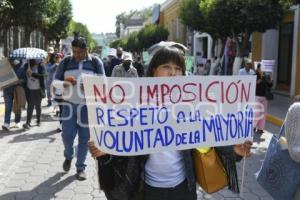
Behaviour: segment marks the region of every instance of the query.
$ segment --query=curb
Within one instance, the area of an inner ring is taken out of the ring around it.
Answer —
[[[284,120],[277,117],[273,115],[268,114],[266,118],[267,121],[273,124],[278,126],[282,126],[282,125],[284,121]]]

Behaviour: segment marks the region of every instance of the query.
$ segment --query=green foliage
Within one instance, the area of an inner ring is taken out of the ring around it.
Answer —
[[[10,13],[13,8],[12,4],[7,0],[0,0],[0,29],[5,28],[7,28],[10,24],[11,22]]]
[[[69,0],[57,0],[58,6],[59,8],[57,20],[48,27],[45,27],[44,32],[43,30],[44,33],[47,37],[49,41],[54,40],[59,40],[67,37],[68,29],[70,21],[71,23],[72,15],[72,6]]]
[[[148,48],[154,44],[158,43],[158,42],[167,40],[169,34],[168,30],[162,27],[152,24],[148,24],[142,29],[138,32],[133,32],[135,33],[130,34],[128,38],[119,39],[114,41],[110,43],[110,47],[113,48],[122,47],[124,50],[134,52],[142,52],[143,50]]]
[[[184,24],[195,30],[210,33],[213,37],[224,38],[235,35],[244,34],[250,35],[253,31],[263,32],[271,28],[276,28],[279,24],[284,13],[285,8],[289,7],[294,3],[294,0],[228,0],[181,0],[180,9],[180,16]]]
[[[201,0],[200,5],[200,12],[203,13],[205,19],[209,21],[211,26],[213,26],[212,30],[213,30],[219,35],[223,35],[232,36],[232,34],[236,34],[245,33],[250,34],[255,31],[263,32],[271,28],[276,28],[279,24],[282,18],[283,14],[283,9],[281,5],[277,3],[272,0]]]
[[[141,46],[140,42],[138,38],[138,32],[134,32],[130,34],[127,40],[126,47],[125,49],[128,51],[135,52],[139,52],[141,50]]]
[[[207,26],[204,17],[201,13],[199,7],[200,1],[202,0],[181,0],[180,3],[179,16],[183,23],[193,30],[199,31],[203,30]]]
[[[69,33],[67,34],[71,36],[75,35],[79,35],[82,36],[86,39],[88,46],[91,52],[92,51],[94,50],[96,46],[96,42],[93,38],[86,25],[79,22],[77,22],[71,21],[69,28]]]
[[[118,39],[113,41],[108,45],[112,48],[116,48],[121,47],[121,45],[122,39]]]
[[[140,30],[137,36],[139,41],[141,45],[141,51],[142,49],[146,49],[148,48],[154,44],[158,43],[158,42],[167,40],[168,38],[169,33],[168,30],[162,27],[153,24],[149,24],[144,27],[144,28]]]
[[[21,0],[23,1],[17,0],[10,0],[11,5],[12,4],[13,8],[10,13],[11,21],[11,26],[23,26],[25,30],[25,40],[23,46],[29,45],[30,33],[35,30],[41,30],[46,29],[52,25],[56,21],[58,17],[59,6],[56,0]]]

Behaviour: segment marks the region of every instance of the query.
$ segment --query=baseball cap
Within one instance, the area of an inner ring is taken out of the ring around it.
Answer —
[[[132,61],[133,59],[131,54],[129,53],[125,53],[123,57],[124,62],[125,61],[128,60]]]

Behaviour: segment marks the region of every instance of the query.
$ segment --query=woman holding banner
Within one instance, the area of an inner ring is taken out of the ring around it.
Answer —
[[[114,179],[111,177],[119,176],[120,171],[116,172],[115,168],[119,168],[117,158],[114,156],[106,155],[97,149],[92,142],[89,145],[90,151],[93,157],[97,157],[99,170],[100,185],[104,190],[108,200],[131,200],[135,199],[140,200],[156,200],[160,199],[167,200],[196,200],[197,198],[195,177],[191,150],[173,151],[166,151],[144,156],[127,157],[127,161],[132,163],[127,165],[124,157],[119,157],[124,166],[128,165],[127,169],[123,170],[124,174],[124,179],[130,177],[132,178],[130,182],[134,183],[134,186],[127,190],[127,199],[119,195],[124,192],[124,190],[115,191],[127,187],[121,187],[117,184],[114,185],[111,190],[105,190],[111,181],[104,181]],[[156,52],[151,61],[146,75],[149,77],[185,76],[185,62],[184,55],[181,49],[170,47],[164,47]],[[234,146],[218,147],[216,149],[223,163],[228,176],[228,181],[229,189],[239,193],[237,174],[235,162],[245,156],[251,156],[250,149],[253,142],[247,141],[243,144]],[[107,163],[112,163],[110,168]],[[133,172],[138,172],[135,176]]]

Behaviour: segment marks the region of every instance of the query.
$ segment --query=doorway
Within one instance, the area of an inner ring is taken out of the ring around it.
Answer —
[[[293,44],[293,23],[285,23],[280,26],[279,39],[278,69],[277,74],[278,74],[277,79],[276,89],[281,91],[288,92],[290,91],[291,79],[292,64]]]

